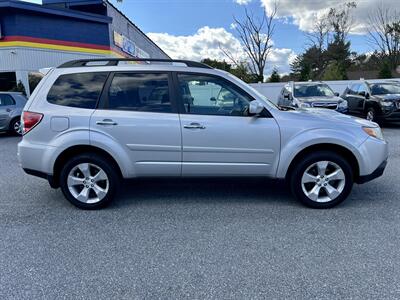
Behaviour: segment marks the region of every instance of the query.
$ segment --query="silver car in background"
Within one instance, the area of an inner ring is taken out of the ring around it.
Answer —
[[[325,82],[313,82],[309,81],[307,82],[289,82],[283,87],[279,95],[278,101],[278,105],[283,106],[307,108],[323,108],[335,110],[342,113],[348,113],[348,106],[347,101],[339,97],[339,93],[335,93]]]
[[[27,98],[21,93],[15,92],[0,92],[0,131],[5,131],[10,132],[14,134],[20,135],[22,134],[21,121],[21,116],[23,108],[27,102]]]
[[[119,185],[125,178],[162,177],[258,177],[285,179],[296,198],[308,206],[316,208],[329,208],[341,203],[350,193],[354,183],[363,183],[382,175],[388,159],[388,147],[378,124],[325,109],[313,109],[278,107],[241,80],[230,74],[197,62],[172,60],[134,59],[139,64],[121,64],[121,59],[98,60],[84,60],[69,62],[49,72],[39,84],[25,106],[22,119],[24,135],[18,146],[19,161],[26,173],[47,179],[52,187],[61,189],[67,199],[76,206],[85,209],[95,209],[105,206],[113,199]]]

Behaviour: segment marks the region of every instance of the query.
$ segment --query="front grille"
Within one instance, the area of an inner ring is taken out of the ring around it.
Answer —
[[[332,103],[318,102],[314,102],[313,104],[312,102],[312,107],[319,108],[336,109],[337,107],[337,103]]]

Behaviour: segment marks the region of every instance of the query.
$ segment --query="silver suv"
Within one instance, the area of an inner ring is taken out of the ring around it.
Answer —
[[[278,102],[278,106],[300,107],[305,108],[323,108],[335,110],[342,113],[348,113],[348,105],[347,101],[339,97],[339,93],[335,93],[326,83],[322,82],[288,82],[282,89],[279,95]]]
[[[293,109],[277,107],[248,85],[230,74],[196,62],[146,59],[140,60],[103,59],[73,61],[51,70],[40,83],[30,98],[23,112],[23,138],[18,147],[20,164],[26,173],[46,178],[54,189],[60,187],[68,201],[81,208],[93,209],[105,206],[112,200],[122,179],[145,177],[174,177],[257,176],[286,179],[296,197],[306,205],[316,208],[330,208],[342,202],[350,193],[353,183],[363,183],[382,175],[388,158],[388,147],[377,124],[324,109]]]

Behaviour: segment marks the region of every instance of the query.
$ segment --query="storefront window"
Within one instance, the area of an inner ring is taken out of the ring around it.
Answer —
[[[10,91],[16,88],[17,84],[16,77],[16,73],[14,72],[1,72],[0,75],[0,91]]]

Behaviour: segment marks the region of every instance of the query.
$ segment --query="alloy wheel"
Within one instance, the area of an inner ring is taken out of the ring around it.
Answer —
[[[302,189],[304,193],[310,200],[321,203],[324,203],[332,201],[338,197],[343,191],[345,187],[346,182],[345,175],[341,167],[337,164],[333,162],[329,161],[318,161],[309,166],[304,172],[302,176],[301,183]]]
[[[375,117],[374,112],[370,110],[370,111],[367,112],[366,120],[367,119],[369,121],[374,121]]]
[[[22,130],[21,121],[19,120],[15,122],[14,121],[13,128],[14,132],[19,135],[22,135]]]
[[[91,163],[81,163],[70,170],[67,180],[67,185],[70,192],[75,199],[83,203],[92,204],[99,202],[104,199],[108,192],[110,184],[109,179],[106,173],[103,169],[96,165]]]

